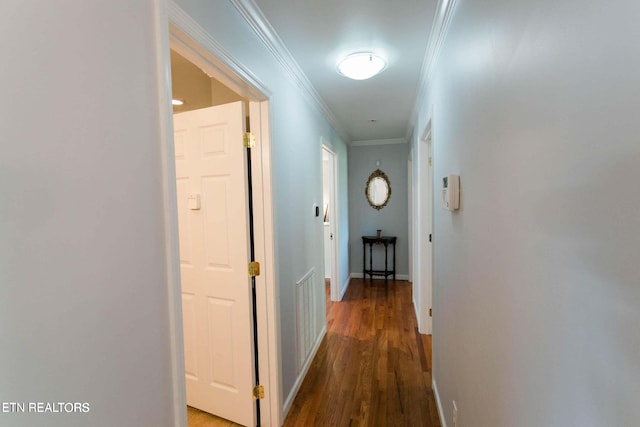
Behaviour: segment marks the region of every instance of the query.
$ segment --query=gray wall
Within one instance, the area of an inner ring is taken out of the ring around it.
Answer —
[[[0,159],[0,373],[0,402],[88,402],[89,413],[0,413],[0,426],[174,426],[169,325],[168,282],[178,259],[168,259],[161,144],[160,121],[170,110],[162,98],[157,70],[155,6],[153,2],[87,2],[83,0],[21,2],[12,0],[0,2],[0,27],[12,37],[0,37],[0,50],[12,57],[0,69],[2,155]]]
[[[640,386],[640,269],[637,262],[640,243],[640,199],[637,185],[640,181],[640,140],[637,121],[640,104],[640,7],[637,1],[598,2],[541,0],[533,2],[459,0],[429,91],[422,104],[416,134],[423,130],[432,107],[435,177],[454,172],[461,175],[462,208],[454,214],[435,206],[434,258],[434,377],[448,426],[452,425],[452,400],[457,400],[460,426],[638,426]]]
[[[377,229],[381,229],[383,234],[397,236],[397,274],[407,276],[408,272],[408,172],[407,167],[409,148],[409,144],[388,144],[386,145],[356,146],[349,147],[348,167],[349,179],[349,221],[350,243],[350,270],[352,274],[362,274],[363,252],[361,236],[366,235],[375,235]],[[375,163],[379,159],[381,163],[380,168],[388,177],[391,185],[392,193],[388,205],[379,210],[372,208],[367,201],[365,194],[365,187],[370,174],[378,168]],[[384,265],[384,251],[382,245],[376,245],[374,253],[374,269],[382,269]],[[392,250],[389,249],[389,267],[391,262]]]

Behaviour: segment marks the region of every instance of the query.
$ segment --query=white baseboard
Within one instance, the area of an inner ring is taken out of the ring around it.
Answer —
[[[326,334],[326,323],[322,329],[311,351],[309,356],[306,361],[291,390],[284,403],[282,411],[282,416],[281,420],[285,420],[287,416],[292,404],[313,361],[321,343],[324,338]]]
[[[432,379],[432,388],[435,398],[439,419],[442,427],[447,427],[441,402],[436,382],[434,377],[434,379]]]
[[[401,280],[408,281],[409,279],[409,275],[407,274],[397,274],[396,276],[396,280]],[[353,272],[349,274],[351,278],[363,278],[363,273],[357,273]],[[382,276],[381,276],[377,278],[382,278]]]

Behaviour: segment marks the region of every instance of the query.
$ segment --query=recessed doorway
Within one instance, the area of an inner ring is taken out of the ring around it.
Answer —
[[[337,158],[336,153],[323,141],[322,145],[323,177],[323,211],[322,209],[323,223],[324,263],[325,267],[324,272],[325,282],[330,289],[329,293],[332,301],[340,301],[341,297],[340,290],[338,260],[338,226],[337,187]]]
[[[198,222],[188,223],[188,214],[204,214],[209,225],[208,230],[191,230],[191,237],[200,234],[211,243],[198,256],[205,257],[204,270],[221,271],[229,268],[231,261],[221,249],[234,239],[224,238],[225,228],[221,219],[234,217],[222,209],[204,210],[204,204],[222,206],[222,195],[227,194],[232,199],[242,199],[253,205],[253,227],[246,226],[247,235],[253,234],[254,248],[246,251],[246,259],[234,261],[236,267],[245,272],[239,283],[243,297],[252,300],[244,306],[250,310],[245,313],[254,323],[247,323],[240,332],[216,325],[230,325],[233,310],[228,305],[233,300],[222,296],[200,298],[200,311],[188,305],[196,303],[186,288],[175,289],[171,296],[176,312],[172,322],[173,340],[175,344],[174,355],[176,410],[186,415],[186,410],[184,389],[190,375],[194,376],[194,351],[185,350],[185,346],[198,347],[198,343],[188,342],[203,336],[193,332],[206,327],[220,338],[231,338],[229,342],[235,341],[235,336],[242,334],[252,353],[244,367],[232,367],[233,372],[226,372],[224,367],[233,366],[232,354],[245,353],[246,348],[214,352],[198,362],[210,379],[213,372],[219,388],[233,391],[237,374],[241,371],[250,373],[249,400],[243,391],[243,401],[250,401],[250,407],[234,411],[242,418],[235,418],[224,411],[216,414],[246,425],[280,425],[279,375],[274,288],[273,229],[271,211],[269,115],[268,91],[258,83],[244,77],[251,75],[238,64],[219,59],[216,46],[202,45],[194,41],[191,28],[178,28],[170,18],[170,37],[172,76],[172,97],[181,101],[182,105],[174,107],[174,113],[188,114],[235,105],[233,114],[239,117],[238,129],[252,132],[257,146],[248,150],[243,147],[243,135],[233,141],[211,138],[196,150],[209,160],[226,151],[225,144],[234,144],[234,151],[244,151],[244,159],[233,168],[232,172],[241,174],[251,171],[253,186],[253,198],[248,202],[248,194],[233,194],[238,190],[225,189],[224,179],[216,171],[199,181],[209,186],[186,189],[181,193],[180,184],[176,183],[178,212],[178,219],[181,272],[183,285],[188,281],[185,276],[189,261],[186,256],[193,245],[182,238],[190,236],[186,230]],[[216,119],[211,123],[200,128],[210,136],[220,137],[226,133],[218,126],[220,121]],[[247,265],[253,259],[261,264],[262,273],[254,278],[246,277]],[[185,154],[180,137],[174,136],[176,158]],[[252,398],[258,386],[263,387],[265,398],[257,400]],[[220,225],[218,232],[210,233],[214,224]],[[215,413],[219,410],[204,409]]]

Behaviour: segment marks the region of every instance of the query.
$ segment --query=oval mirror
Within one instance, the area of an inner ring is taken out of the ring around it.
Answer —
[[[391,195],[391,187],[388,178],[385,173],[378,169],[370,175],[370,176],[367,182],[365,192],[369,204],[375,209],[380,210],[388,203]]]

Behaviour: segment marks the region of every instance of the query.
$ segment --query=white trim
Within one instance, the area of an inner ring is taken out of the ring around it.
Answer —
[[[437,407],[438,414],[440,422],[442,426],[442,427],[446,427],[447,426],[446,421],[443,410],[436,382],[436,381],[433,377],[432,382],[432,391],[433,391]]]
[[[155,55],[157,59],[157,83],[159,114],[159,142],[158,147],[160,152],[162,173],[162,187],[164,222],[166,275],[167,279],[168,314],[170,349],[170,360],[172,384],[173,416],[173,425],[180,427],[186,427],[187,423],[186,388],[184,372],[184,355],[183,342],[181,281],[179,259],[179,245],[177,225],[178,217],[176,188],[175,153],[173,138],[173,114],[171,104],[171,85],[169,49],[169,35],[165,25],[169,20],[165,0],[156,0],[155,30],[156,34]]]
[[[301,278],[296,281],[296,285],[300,285],[300,284],[308,279],[311,275],[315,273],[315,267],[311,267],[309,271],[302,276]]]
[[[420,141],[426,141],[431,138],[432,134],[432,122],[431,118],[432,114],[432,111],[430,111],[427,118],[427,122],[420,138]]]
[[[389,139],[367,140],[363,140],[351,141],[350,144],[352,146],[374,146],[378,145],[401,144],[406,144],[408,139],[400,138],[396,138],[394,139]]]
[[[261,406],[261,423],[267,426],[278,426],[282,424],[281,412],[280,351],[278,312],[279,301],[277,297],[274,246],[271,171],[271,155],[269,111],[269,101],[257,102],[253,101],[249,103],[251,128],[256,138],[257,149],[251,149],[253,174],[260,178],[254,183],[253,190],[254,211],[261,214],[255,216],[255,240],[256,258],[264,267],[260,275],[256,279],[259,351],[260,383],[265,387],[265,397]]]
[[[344,141],[349,141],[348,135],[341,124],[308,79],[273,27],[268,21],[254,0],[230,0],[230,3],[237,9],[240,14],[251,27],[256,35],[260,38],[268,50],[281,66],[294,84],[299,87],[306,98],[313,105],[324,115],[327,120]]]
[[[430,109],[425,128],[417,144],[416,149],[418,160],[417,167],[418,185],[417,194],[418,198],[416,234],[422,238],[418,239],[416,256],[419,271],[416,280],[419,295],[418,300],[419,314],[418,318],[419,332],[427,335],[432,333],[432,319],[429,315],[429,310],[433,305],[433,270],[434,266],[433,259],[433,242],[429,242],[426,236],[433,234],[434,200],[434,187],[433,166],[428,165],[428,158],[433,156],[433,141],[432,110]]]
[[[407,162],[407,169],[408,173],[407,178],[407,187],[408,203],[407,208],[408,230],[408,269],[409,281],[413,283],[413,270],[414,258],[413,243],[414,239],[413,226],[413,208],[414,198],[413,189],[414,185],[413,172],[413,149],[410,145],[410,150]],[[412,295],[416,295],[414,291]]]
[[[284,403],[282,416],[282,420],[286,419],[286,417],[297,394],[315,357],[320,345],[322,342],[326,334],[326,323],[320,332],[312,350],[311,351],[297,378],[291,390]]]
[[[340,266],[339,262],[340,258],[339,235],[339,217],[340,219],[337,193],[338,189],[338,159],[336,151],[330,146],[328,141],[323,137],[321,137],[321,144],[322,150],[326,150],[330,155],[331,167],[332,173],[330,185],[330,204],[331,208],[330,213],[330,232],[333,236],[331,243],[330,253],[331,259],[331,289],[330,296],[332,301],[341,301],[339,284],[340,272]]]
[[[425,54],[420,74],[420,78],[412,112],[410,118],[406,133],[406,139],[409,139],[413,132],[420,106],[424,99],[431,83],[432,76],[448,31],[449,26],[451,21],[456,0],[438,0],[436,11],[429,38],[429,42]]]
[[[413,259],[412,266],[413,270],[412,273],[413,293],[412,298],[419,329],[420,327],[420,316],[419,312],[420,308],[420,246],[421,242],[420,233],[420,221],[419,216],[420,190],[421,186],[419,170],[420,154],[419,140],[415,139],[413,142],[412,151],[413,168],[412,170],[413,184],[412,189],[413,193],[412,197],[413,201],[412,210],[412,233],[413,237],[412,242]]]
[[[169,0],[169,18],[170,32],[172,36],[171,47],[176,50],[187,59],[199,66],[206,66],[205,71],[241,95],[251,99],[264,100],[271,96],[269,89],[249,70],[233,58],[231,54],[219,43],[186,12],[176,4],[174,0]]]

